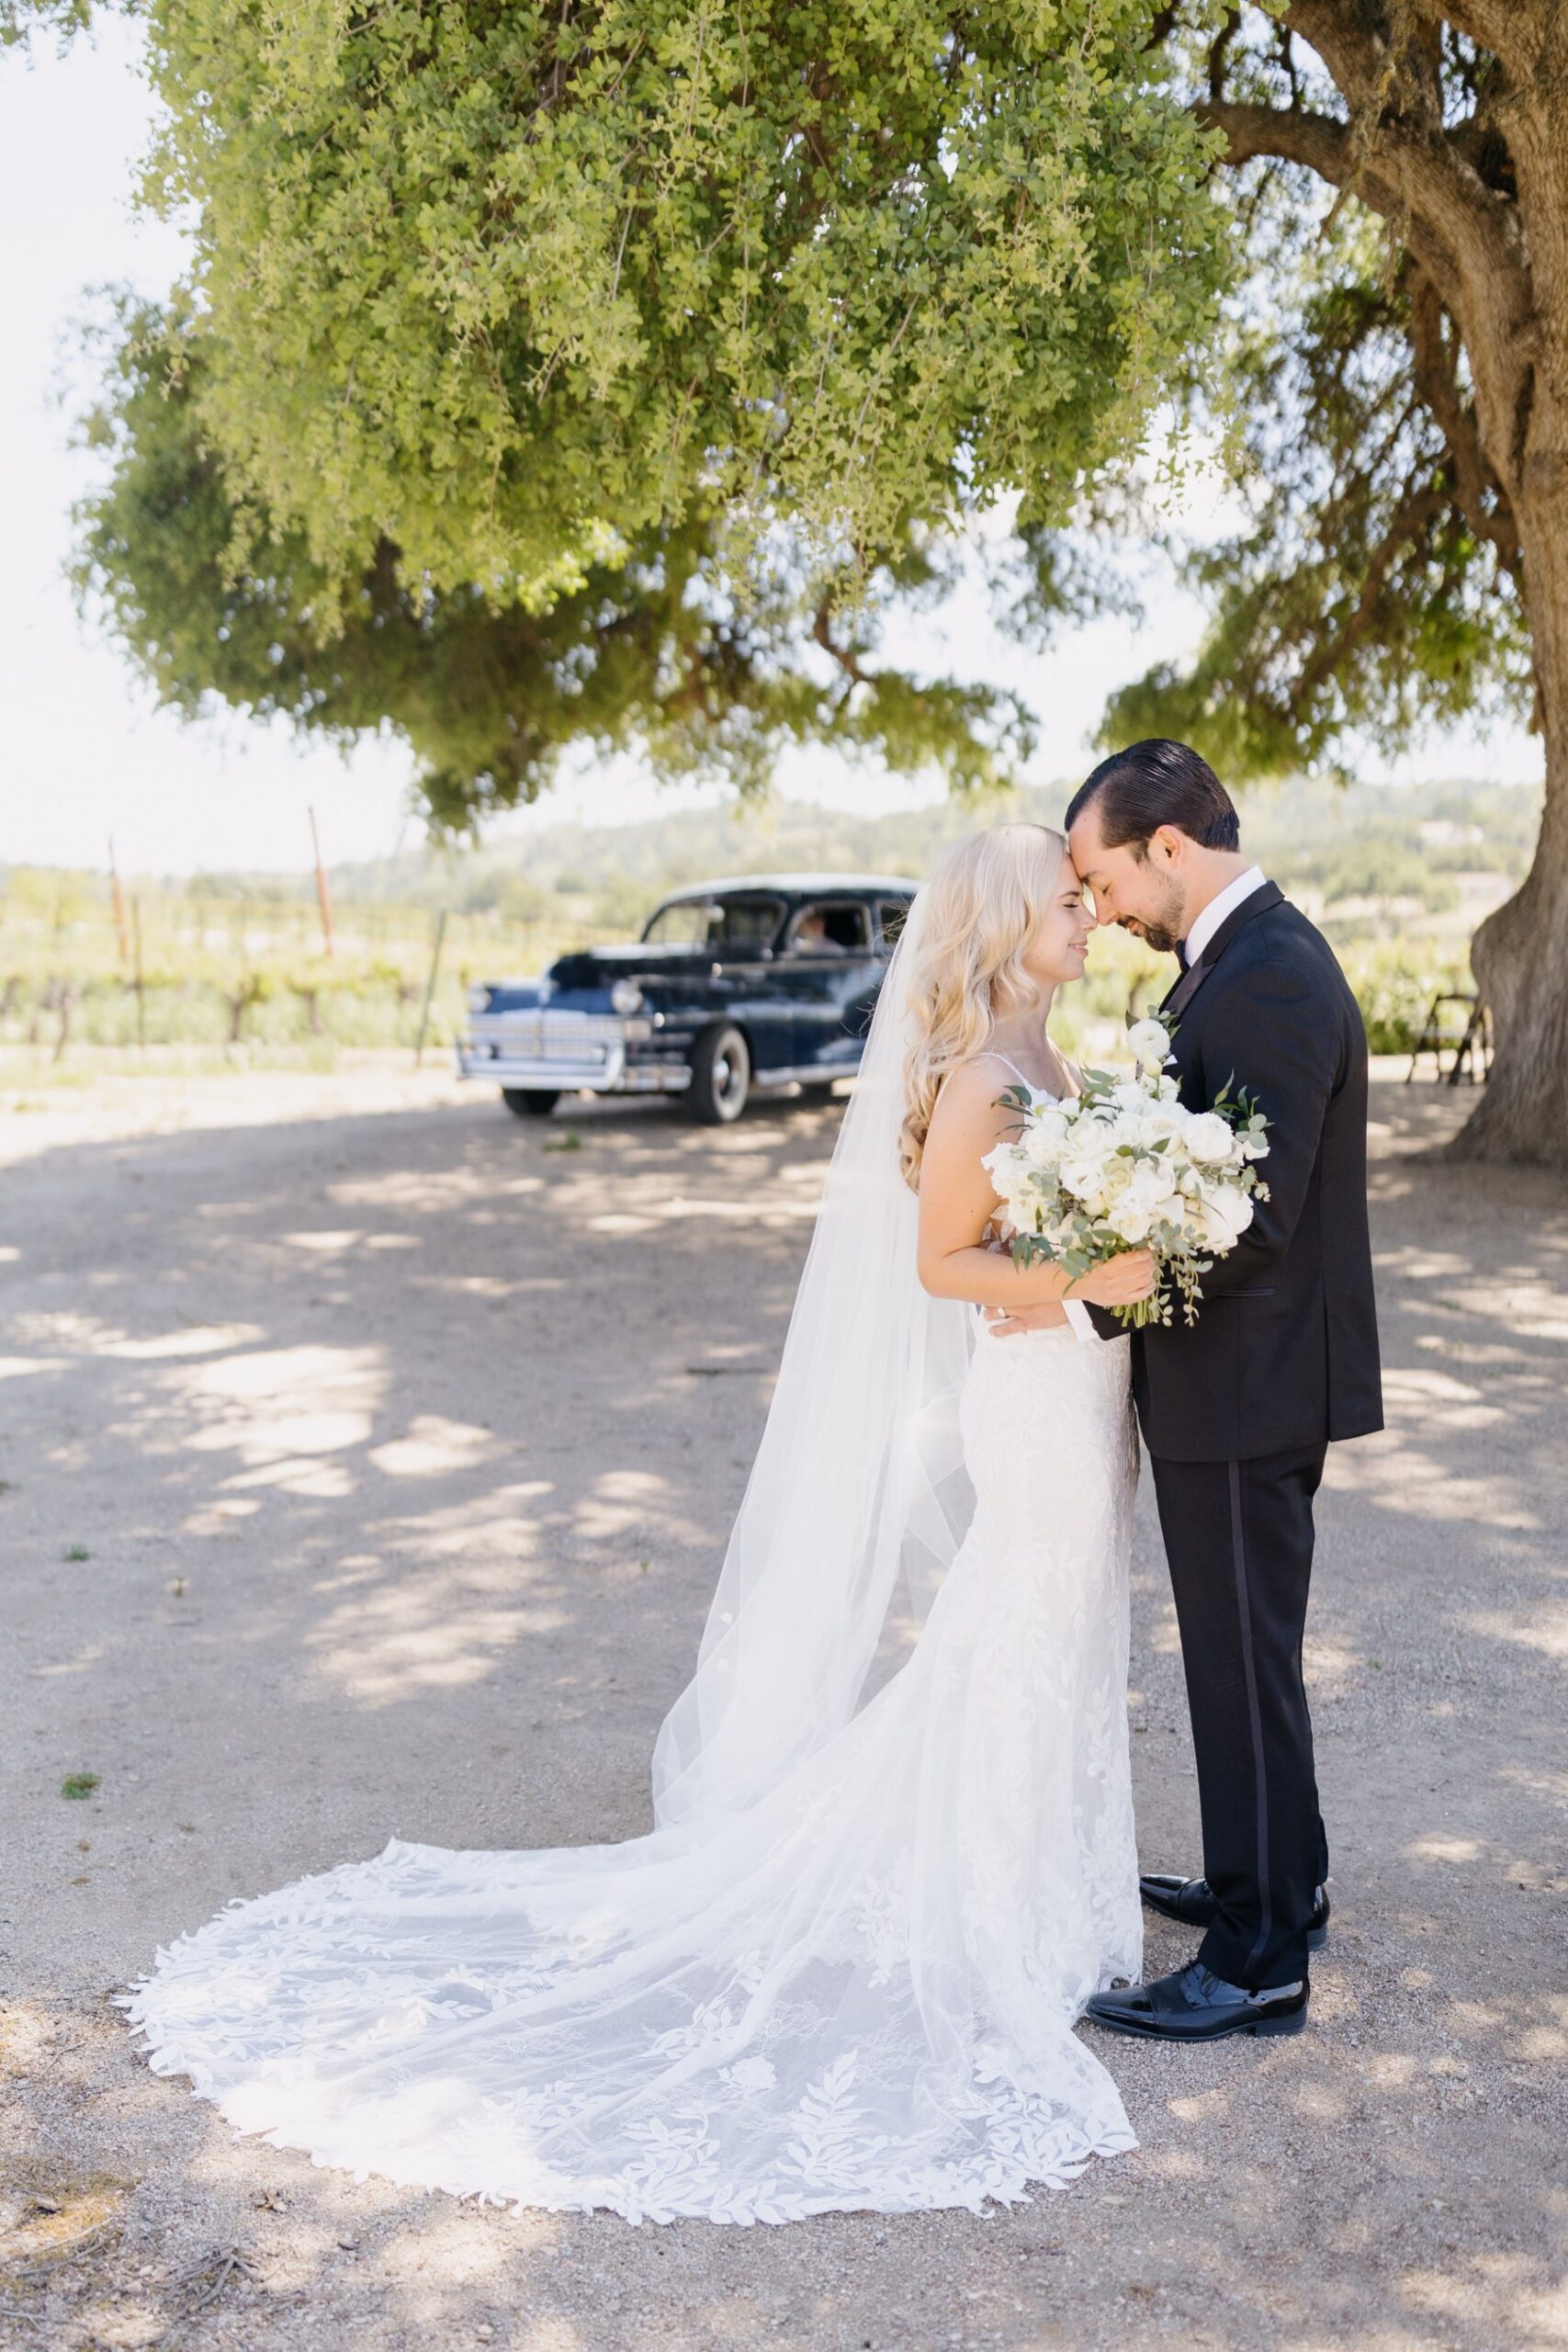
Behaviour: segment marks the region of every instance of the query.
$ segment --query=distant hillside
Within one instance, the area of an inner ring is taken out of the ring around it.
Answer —
[[[344,899],[390,900],[538,917],[568,899],[605,923],[631,923],[668,888],[721,874],[796,868],[924,874],[942,845],[970,828],[1010,816],[1059,823],[1067,793],[1060,787],[1032,790],[981,806],[956,804],[865,819],[790,801],[686,812],[616,828],[562,823],[526,839],[461,853],[419,852],[392,860],[333,868],[333,887]],[[1457,877],[1482,873],[1517,882],[1528,868],[1540,816],[1540,788],[1455,783],[1436,787],[1359,786],[1349,790],[1308,782],[1251,792],[1242,801],[1243,842],[1283,885],[1317,905],[1382,899],[1438,912],[1473,896]]]
[[[723,874],[795,868],[925,874],[941,846],[967,829],[1011,816],[1059,823],[1068,787],[1028,790],[1001,802],[956,804],[865,819],[787,800],[678,813],[627,826],[562,824],[473,850],[416,850],[393,859],[333,865],[331,883],[339,903],[419,906],[530,920],[560,917],[608,926],[634,924],[668,888]],[[1528,868],[1539,821],[1540,788],[1460,783],[1424,787],[1358,786],[1348,790],[1306,782],[1249,791],[1241,799],[1244,843],[1281,884],[1315,908],[1382,900],[1412,911],[1451,912],[1496,896]],[[301,899],[313,894],[309,875],[206,874],[174,888],[197,899]],[[78,886],[95,897],[105,888],[99,877],[83,876]]]

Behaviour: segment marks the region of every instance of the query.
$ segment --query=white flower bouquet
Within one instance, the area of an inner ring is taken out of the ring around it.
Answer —
[[[1224,1090],[1212,1109],[1191,1113],[1179,1102],[1177,1081],[1168,1075],[1171,1032],[1158,1016],[1130,1023],[1128,1040],[1136,1069],[1130,1078],[1089,1069],[1078,1096],[1060,1102],[1012,1087],[999,1099],[1018,1113],[1017,1129],[984,1160],[1011,1227],[1010,1253],[1021,1267],[1043,1257],[1059,1262],[1073,1278],[1129,1248],[1146,1246],[1156,1258],[1158,1279],[1152,1297],[1114,1310],[1127,1325],[1171,1322],[1168,1281],[1180,1292],[1186,1322],[1195,1322],[1202,1275],[1235,1245],[1268,1193],[1253,1164],[1268,1153],[1267,1123],[1247,1094]]]

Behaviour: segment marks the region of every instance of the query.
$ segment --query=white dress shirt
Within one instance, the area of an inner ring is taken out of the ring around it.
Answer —
[[[1253,865],[1213,898],[1195,918],[1183,943],[1188,968],[1199,959],[1203,948],[1232,912],[1257,890],[1264,887],[1267,878],[1259,866]]]

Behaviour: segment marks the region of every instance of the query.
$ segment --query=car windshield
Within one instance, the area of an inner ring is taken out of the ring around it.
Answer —
[[[655,911],[643,934],[645,944],[681,945],[727,950],[731,953],[754,953],[771,946],[783,915],[783,901],[764,896],[717,900],[694,899],[673,901]]]

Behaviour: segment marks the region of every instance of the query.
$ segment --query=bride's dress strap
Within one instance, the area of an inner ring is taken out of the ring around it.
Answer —
[[[995,1048],[982,1048],[976,1057],[989,1057],[998,1059],[1026,1087],[1032,1096],[1048,1091],[1035,1085],[1007,1055]]]

